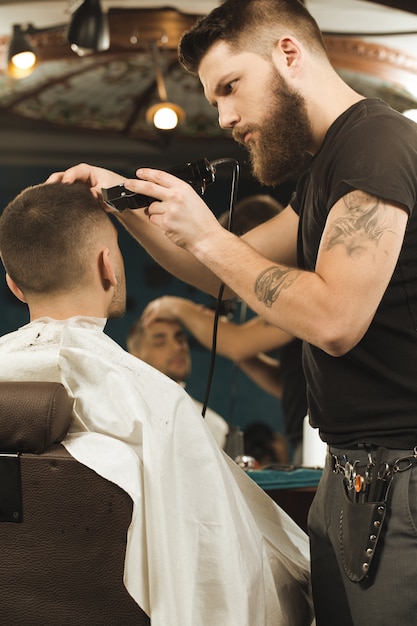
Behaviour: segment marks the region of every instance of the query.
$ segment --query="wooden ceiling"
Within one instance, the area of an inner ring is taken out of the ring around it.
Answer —
[[[180,38],[184,31],[190,28],[199,16],[198,14],[186,14],[170,8],[148,9],[110,8],[107,14],[108,18],[111,44],[109,50],[104,54],[134,52],[146,50],[151,42],[160,42],[164,49],[176,50]],[[49,32],[34,34],[29,37],[39,53],[40,61],[74,58],[74,54],[71,50],[66,38],[67,26],[63,25]]]
[[[157,87],[149,49],[150,42],[163,42],[160,47],[163,70],[169,99],[184,107],[187,115],[186,121],[176,132],[176,142],[229,141],[229,134],[219,128],[216,111],[209,106],[204,97],[199,81],[185,72],[178,64],[176,51],[180,35],[194,23],[199,15],[185,13],[169,8],[154,9],[110,8],[108,12],[111,45],[108,51],[81,58],[72,52],[66,38],[67,25],[30,35],[41,62],[31,76],[20,81],[13,81],[0,71],[0,127],[6,132],[10,119],[17,128],[20,119],[57,130],[64,129],[83,134],[83,141],[90,141],[87,135],[108,133],[151,143],[156,141],[155,130],[148,125],[145,118],[146,109],[158,99]],[[332,63],[345,80],[364,95],[381,97],[399,111],[417,107],[417,51],[413,54],[387,44],[383,41],[358,36],[324,35]],[[9,35],[0,38],[0,67],[5,65]]]

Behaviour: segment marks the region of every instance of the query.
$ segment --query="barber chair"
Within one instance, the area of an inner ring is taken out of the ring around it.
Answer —
[[[0,382],[0,623],[18,626],[150,626],[150,620],[129,594],[123,584],[123,575],[127,532],[131,518],[133,505],[130,496],[121,489],[78,462],[59,443],[64,438],[70,423],[72,402],[61,384],[40,382]]]

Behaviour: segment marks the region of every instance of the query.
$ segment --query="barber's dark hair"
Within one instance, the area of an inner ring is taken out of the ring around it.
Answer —
[[[35,185],[26,189],[7,205],[0,217],[0,253],[5,269],[24,294],[50,294],[62,292],[83,284],[91,270],[91,246],[98,233],[103,232],[102,228],[114,228],[98,199],[93,196],[87,186],[81,183],[66,184],[60,183]]]
[[[273,46],[283,34],[292,34],[300,39],[311,51],[315,51],[320,54],[326,54],[321,32],[316,22],[303,4],[298,0],[226,0],[222,4],[214,9],[206,16],[200,18],[192,28],[182,36],[178,50],[179,60],[186,70],[193,74],[197,74],[200,63],[212,45],[221,41],[227,43],[233,50],[253,52],[270,59]]]
[[[259,421],[248,425],[244,431],[244,450],[247,455],[255,458],[262,465],[266,464],[281,463],[287,459],[280,458],[277,453],[274,443],[278,438],[284,445],[284,451],[286,447],[285,437],[282,434],[274,431],[269,424]]]
[[[284,209],[283,205],[277,200],[271,196],[266,194],[257,194],[245,197],[238,201],[234,209],[233,216],[233,223],[232,232],[240,236],[259,225],[276,216]],[[219,222],[223,227],[228,228],[229,216],[229,211],[225,211],[218,219]]]

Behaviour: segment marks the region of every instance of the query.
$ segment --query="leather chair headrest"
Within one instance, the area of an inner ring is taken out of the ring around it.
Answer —
[[[73,401],[69,397],[65,388],[61,383],[49,382],[14,382],[0,382],[0,452],[20,452],[41,453],[54,443],[58,443],[65,437],[70,424]]]

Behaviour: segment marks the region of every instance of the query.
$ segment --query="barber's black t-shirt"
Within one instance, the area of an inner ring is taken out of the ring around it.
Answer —
[[[303,432],[303,424],[307,411],[306,383],[302,363],[302,343],[300,339],[295,338],[279,350],[279,358],[281,365],[281,374],[283,394],[281,402],[285,425],[285,433],[291,445],[295,447],[302,442]]]
[[[389,285],[365,337],[348,353],[341,357],[333,357],[314,346],[304,343],[303,359],[308,388],[308,401],[312,425],[319,427],[322,438],[331,445],[351,447],[359,443],[372,443],[389,447],[411,448],[417,445],[417,216],[416,206],[417,186],[417,125],[395,111],[378,99],[366,99],[352,106],[337,119],[330,128],[320,149],[299,181],[291,204],[300,217],[298,256],[300,267],[314,271],[320,241],[328,213],[337,200],[353,189],[358,189],[404,206],[410,216],[400,257]]]

